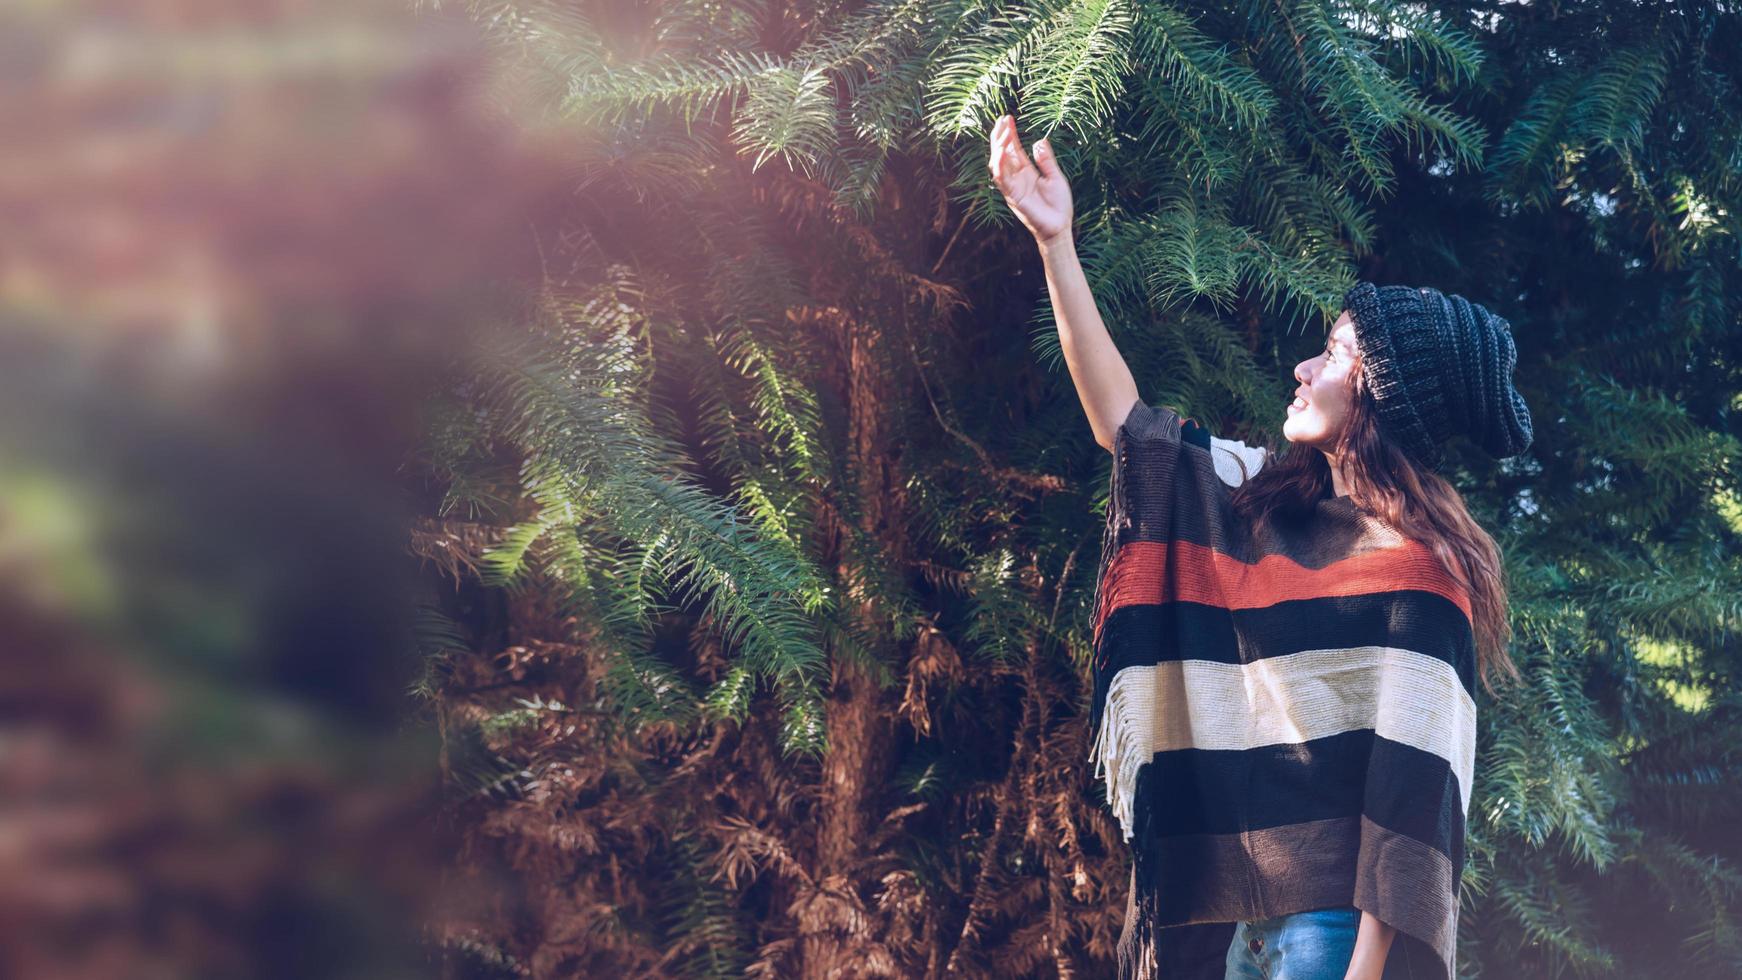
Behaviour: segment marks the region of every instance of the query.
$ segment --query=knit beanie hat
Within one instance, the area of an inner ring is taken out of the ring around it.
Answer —
[[[1530,446],[1533,432],[1528,406],[1511,382],[1517,355],[1508,321],[1461,297],[1424,287],[1382,286],[1361,282],[1347,292],[1343,301],[1354,322],[1363,373],[1376,401],[1381,431],[1429,469],[1437,469],[1443,460],[1443,441],[1461,433],[1495,459],[1517,455]]]

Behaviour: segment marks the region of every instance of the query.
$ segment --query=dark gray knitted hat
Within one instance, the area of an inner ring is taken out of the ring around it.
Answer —
[[[1533,431],[1528,407],[1511,382],[1517,357],[1508,322],[1476,303],[1426,287],[1382,286],[1361,282],[1347,292],[1343,301],[1354,322],[1363,373],[1377,403],[1380,428],[1406,452],[1433,470],[1443,462],[1443,442],[1461,433],[1495,459],[1521,454],[1531,443]]]

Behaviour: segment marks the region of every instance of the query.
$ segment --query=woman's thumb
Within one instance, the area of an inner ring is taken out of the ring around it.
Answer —
[[[1059,171],[1058,165],[1051,148],[1049,140],[1043,139],[1035,143],[1034,154],[1037,166],[1043,175],[1049,177],[1057,175]]]

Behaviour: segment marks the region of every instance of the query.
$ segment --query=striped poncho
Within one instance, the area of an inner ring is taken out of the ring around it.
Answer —
[[[1320,499],[1311,518],[1278,516],[1255,527],[1237,518],[1228,505],[1231,488],[1265,462],[1266,450],[1219,437],[1170,410],[1137,403],[1119,430],[1093,620],[1092,760],[1134,855],[1131,897],[1120,947],[1120,976],[1220,977],[1233,922],[1333,906],[1357,906],[1397,929],[1385,976],[1453,977],[1460,873],[1475,743],[1475,655],[1468,596],[1426,548],[1338,496]]]

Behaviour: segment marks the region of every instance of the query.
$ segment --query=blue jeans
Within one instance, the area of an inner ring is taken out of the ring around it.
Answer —
[[[1360,910],[1352,905],[1294,913],[1250,922],[1239,922],[1227,952],[1225,980],[1343,980],[1352,958],[1361,915]]]

